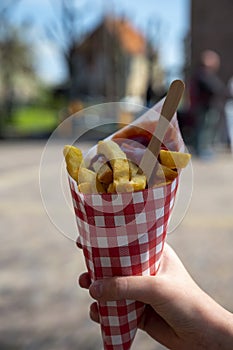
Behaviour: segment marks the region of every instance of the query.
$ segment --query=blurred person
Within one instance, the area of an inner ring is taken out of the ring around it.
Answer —
[[[231,77],[228,83],[229,96],[230,98],[226,101],[225,108],[226,121],[227,125],[227,130],[229,138],[231,150],[231,151],[233,155],[233,77]]]
[[[146,107],[150,108],[160,100],[166,95],[166,89],[161,86],[155,88],[154,86],[153,88],[153,83],[151,79],[150,79],[147,86],[146,93]]]
[[[153,105],[155,97],[155,93],[152,86],[152,83],[151,78],[148,83],[148,85],[146,91],[146,106],[149,108]]]
[[[226,88],[224,84],[220,79],[217,74],[220,67],[220,56],[215,52],[211,50],[206,50],[201,53],[200,59],[200,63],[191,78],[190,83],[190,110],[194,120],[194,125],[192,145],[197,156],[205,158],[211,157],[213,154],[213,147],[214,139],[216,136],[218,126],[220,119],[221,108],[226,92]]]
[[[165,244],[164,252],[158,272],[156,276],[140,276],[118,277],[108,278],[91,283],[88,273],[82,274],[79,279],[79,283],[82,288],[89,288],[90,295],[95,299],[99,301],[108,301],[128,299],[141,301],[146,304],[145,310],[140,323],[138,327],[146,332],[155,340],[172,350],[196,350],[209,349],[213,350],[217,349],[228,350],[233,349],[233,314],[226,310],[218,304],[209,296],[195,283],[186,270],[177,255],[169,245]],[[98,308],[97,303],[93,303],[90,308],[90,316],[93,321],[99,322]]]

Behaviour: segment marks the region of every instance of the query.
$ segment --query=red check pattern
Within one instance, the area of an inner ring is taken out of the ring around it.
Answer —
[[[140,275],[155,275],[159,266],[166,236],[167,227],[173,206],[178,185],[178,179],[165,186],[132,193],[84,195],[78,192],[77,185],[73,179],[69,178],[70,186],[76,218],[80,236],[77,244],[82,246],[88,271],[92,280],[100,279],[115,276]],[[99,303],[100,320],[103,340],[105,350],[129,350],[133,340],[144,309],[144,304],[130,300]]]
[[[84,195],[78,192],[76,182],[69,178],[70,187],[74,206],[75,214],[80,235],[77,241],[77,246],[83,248],[87,268],[92,281],[113,276],[140,275],[155,275],[159,266],[163,250],[169,220],[174,203],[178,185],[178,178],[166,186],[132,193],[93,195]],[[103,340],[105,350],[129,350],[135,336],[145,305],[139,302],[131,300],[113,302],[99,303],[100,320]],[[143,128],[145,132],[153,133],[156,127],[158,118],[163,104],[163,99],[150,110],[134,121],[132,125],[127,126],[108,138],[129,138],[130,130],[136,126]],[[164,145],[171,150],[184,152],[185,148],[175,114],[163,140]]]

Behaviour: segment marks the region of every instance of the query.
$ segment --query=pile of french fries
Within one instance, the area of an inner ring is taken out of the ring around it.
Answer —
[[[92,160],[88,166],[86,166],[81,150],[73,146],[68,145],[64,146],[63,152],[65,159],[68,173],[77,183],[80,192],[86,194],[118,193],[139,191],[147,188],[147,180],[140,167],[131,160],[127,158],[126,154],[117,143],[111,140],[99,141],[97,147],[97,154]],[[165,185],[171,183],[178,175],[179,169],[186,167],[190,159],[191,155],[187,153],[176,152],[161,149],[159,155],[159,163],[156,170],[155,181],[153,187]]]

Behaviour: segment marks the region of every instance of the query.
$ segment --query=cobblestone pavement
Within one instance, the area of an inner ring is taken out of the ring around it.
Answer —
[[[77,250],[73,241],[64,237],[50,221],[42,205],[38,181],[38,171],[41,154],[44,147],[44,142],[11,143],[3,141],[0,145],[0,209],[1,235],[0,258],[0,316],[0,349],[39,350],[98,350],[102,349],[99,327],[90,321],[88,314],[88,306],[91,300],[86,291],[77,287],[76,278],[85,269],[81,252]],[[200,286],[225,307],[233,312],[233,275],[232,271],[233,257],[233,160],[230,154],[220,154],[211,162],[202,162],[193,158],[194,182],[194,190],[190,206],[186,216],[175,232],[168,236],[168,240],[175,249],[187,268]],[[151,340],[139,330],[132,349],[161,350],[165,348]],[[60,206],[55,193],[50,199],[56,209]],[[56,175],[52,156],[49,171],[55,178]],[[60,209],[61,223],[66,221],[66,214]],[[84,144],[84,150],[89,146]]]

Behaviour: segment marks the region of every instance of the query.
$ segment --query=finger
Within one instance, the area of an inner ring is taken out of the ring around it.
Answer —
[[[90,287],[89,291],[91,296],[95,299],[103,301],[107,301],[129,299],[141,301],[148,304],[153,303],[156,297],[157,293],[160,284],[159,280],[153,276],[130,276],[128,277],[119,277],[107,278],[102,280],[98,280],[93,283]]]
[[[79,277],[78,282],[81,288],[89,289],[87,288],[89,288],[91,284],[91,280],[89,274],[86,272],[82,274]]]
[[[93,321],[98,323],[100,322],[99,317],[99,315],[98,306],[96,302],[94,303],[92,303],[90,307],[90,313],[89,311],[90,317]]]

